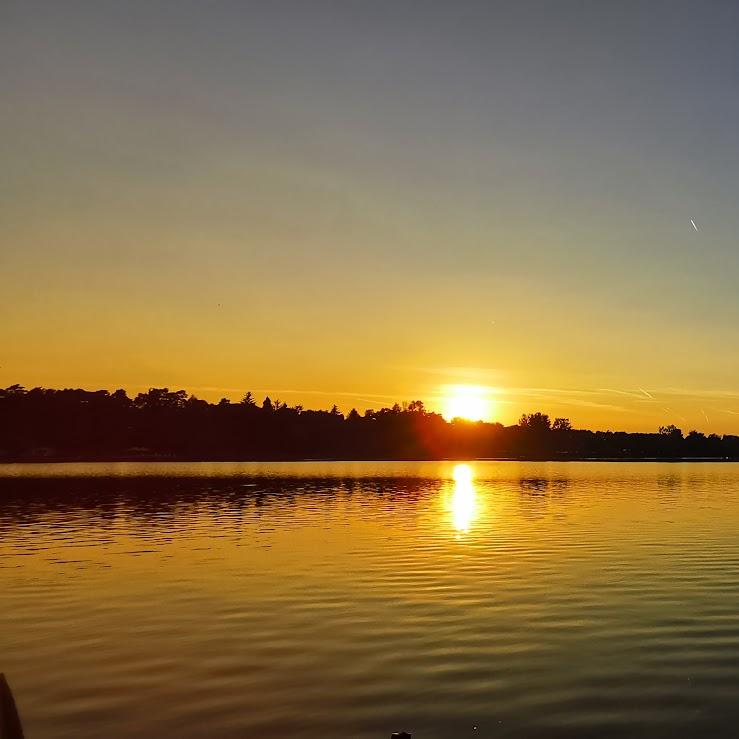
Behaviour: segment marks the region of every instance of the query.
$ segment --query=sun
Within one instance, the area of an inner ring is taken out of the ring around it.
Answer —
[[[489,396],[489,389],[484,387],[472,385],[454,385],[444,388],[444,403],[443,416],[448,420],[459,418],[470,421],[489,420],[492,414],[493,403]]]

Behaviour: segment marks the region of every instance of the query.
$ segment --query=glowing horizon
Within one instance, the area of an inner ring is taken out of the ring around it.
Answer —
[[[41,2],[10,4],[0,26],[0,57],[11,72],[2,82],[7,111],[0,121],[5,178],[0,249],[0,384],[140,391],[153,386],[185,389],[208,400],[237,399],[247,390],[308,407],[375,408],[415,398],[448,417],[447,385],[495,389],[485,419],[514,424],[522,412],[541,411],[585,428],[651,432],[664,423],[719,433],[739,433],[739,363],[735,186],[734,137],[733,25],[717,9],[671,8],[668,34],[662,10],[653,6],[576,8],[469,2],[465,12],[433,0],[423,6],[323,3],[167,7],[155,2],[120,13],[108,5]]]

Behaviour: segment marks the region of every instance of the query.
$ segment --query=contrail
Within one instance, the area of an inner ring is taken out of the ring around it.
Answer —
[[[690,221],[695,231],[698,232],[698,229],[693,219],[690,219]]]
[[[639,389],[644,395],[645,396],[650,399],[654,399],[654,396],[642,388],[639,388]]]

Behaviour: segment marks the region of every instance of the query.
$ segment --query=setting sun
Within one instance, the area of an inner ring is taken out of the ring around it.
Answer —
[[[444,405],[443,416],[448,420],[459,418],[470,421],[489,420],[492,412],[492,402],[488,396],[490,391],[482,386],[468,385],[456,385],[446,388],[444,396]]]

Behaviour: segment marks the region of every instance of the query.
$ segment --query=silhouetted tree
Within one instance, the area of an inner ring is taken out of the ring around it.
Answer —
[[[249,392],[235,405],[224,399],[214,405],[182,390],[152,388],[131,400],[124,391],[31,388],[16,384],[0,390],[0,460],[52,458],[117,459],[132,457],[214,459],[384,458],[403,459],[505,457],[567,459],[572,458],[671,458],[686,457],[739,459],[739,436],[690,432],[685,439],[677,426],[662,426],[657,433],[631,433],[574,429],[568,419],[556,418],[553,423],[541,412],[524,414],[516,426],[458,420],[449,423],[418,400],[377,410],[369,409],[361,415],[353,408],[345,419],[336,405],[329,410],[309,410],[266,398],[260,407]]]
[[[682,439],[682,430],[675,425],[671,424],[666,426],[660,426],[658,431],[660,435],[665,436],[676,438],[678,437]]]
[[[551,423],[548,415],[538,412],[534,413],[528,414],[522,414],[519,420],[519,426],[524,429],[531,431],[541,432],[545,432],[550,430]]]
[[[185,390],[171,392],[166,388],[150,388],[148,392],[137,395],[133,403],[138,407],[150,410],[157,410],[178,408],[183,406],[187,398],[187,394]]]

